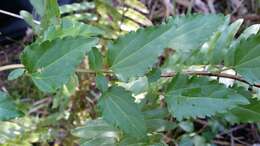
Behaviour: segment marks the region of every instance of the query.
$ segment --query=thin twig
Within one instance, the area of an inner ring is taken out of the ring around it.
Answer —
[[[224,135],[230,133],[231,133],[237,130],[244,128],[244,127],[248,125],[241,125],[237,126],[228,130],[229,131],[224,131],[217,135],[220,136]]]
[[[213,140],[212,142],[216,144],[226,146],[230,146],[230,143],[225,141]]]
[[[191,14],[194,3],[194,0],[190,0],[189,6],[187,12],[188,16],[189,15]]]
[[[223,73],[215,73],[204,71],[188,71],[186,72],[185,73],[185,74],[192,75],[210,76],[220,77],[224,78],[233,79],[247,84],[250,85],[260,88],[260,84],[252,84],[246,80],[239,76],[229,74]],[[162,74],[161,77],[172,77],[176,75],[176,73],[172,72],[173,73]]]
[[[216,0],[208,0],[207,3],[209,8],[212,14],[213,12],[215,15],[216,11],[214,7],[214,1]]]
[[[13,69],[20,68],[24,68],[24,65],[20,64],[12,64],[10,65],[0,66],[0,71],[3,71]]]
[[[84,69],[77,69],[76,72],[80,73],[84,73],[95,74],[98,72],[96,71]],[[114,73],[113,72],[108,70],[100,70],[99,72],[110,74]]]
[[[169,16],[172,12],[172,8],[173,10],[172,5],[170,1],[171,0],[163,0],[162,2],[165,8],[165,18]]]
[[[252,145],[246,142],[242,141],[239,139],[235,137],[229,133],[228,135],[234,140],[232,141],[236,141],[244,145],[245,146],[250,146]]]
[[[231,13],[231,15],[235,14],[241,7],[243,4],[244,0],[238,1],[240,0],[235,1],[237,2],[233,2],[236,3],[236,8],[234,8],[234,9]],[[232,1],[231,2],[232,4]]]
[[[14,13],[13,13],[0,9],[0,13],[10,16],[20,19],[24,19],[23,20],[25,19],[21,16]],[[40,25],[40,22],[36,20],[33,20],[34,23]]]
[[[204,71],[186,71],[185,74],[190,75],[195,75],[208,76],[212,76],[226,78],[236,80],[258,88],[260,88],[260,84],[252,84],[246,80],[244,79],[240,76],[234,75],[223,73],[216,73]],[[20,64],[13,64],[9,65],[3,66],[0,67],[0,71],[4,71],[7,70],[19,68],[24,68],[24,65]],[[93,74],[97,73],[96,71],[81,69],[77,69],[76,72],[84,73],[88,73]],[[173,72],[169,73],[165,73],[161,74],[161,77],[172,77],[176,76],[177,73],[176,72]],[[101,70],[100,72],[105,73],[107,73],[110,74],[114,72],[107,70]]]

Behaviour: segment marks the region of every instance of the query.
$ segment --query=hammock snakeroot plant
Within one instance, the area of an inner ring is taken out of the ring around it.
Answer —
[[[75,88],[78,74],[91,74],[96,76],[95,84],[100,94],[98,99],[94,105],[97,111],[95,119],[84,119],[86,122],[71,130],[72,135],[80,138],[80,143],[85,146],[116,145],[151,145],[155,146],[167,145],[163,140],[163,133],[176,129],[176,123],[186,120],[201,118],[221,117],[231,123],[260,122],[260,102],[255,97],[255,92],[245,89],[249,87],[256,91],[260,87],[260,40],[259,25],[250,26],[235,38],[243,21],[240,19],[230,24],[229,17],[218,14],[177,16],[168,19],[160,25],[145,27],[121,36],[117,39],[109,40],[105,39],[106,31],[96,26],[61,18],[56,1],[46,0],[46,6],[50,7],[42,16],[41,22],[32,26],[37,33],[37,39],[26,47],[21,54],[21,64],[0,67],[0,71],[14,69],[9,75],[8,80],[14,80],[23,75],[29,76],[39,90],[49,95],[65,94],[69,96],[75,94],[75,90],[69,90]],[[0,92],[0,120],[4,121],[23,116],[28,114],[20,111],[7,93]],[[166,53],[166,49],[173,50],[166,57],[162,64],[158,58]],[[224,78],[232,80],[232,85],[225,85],[219,81]],[[89,65],[85,67],[80,66],[83,60],[87,59]],[[143,95],[142,99],[136,102],[137,95]],[[236,74],[225,73],[231,70]]]

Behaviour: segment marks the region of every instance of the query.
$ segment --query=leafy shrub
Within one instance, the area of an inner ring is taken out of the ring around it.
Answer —
[[[101,27],[82,23],[61,17],[56,1],[52,0],[46,0],[47,11],[42,15],[41,24],[32,26],[38,36],[36,40],[25,48],[21,55],[22,69],[16,69],[10,73],[9,79],[13,80],[23,75],[29,76],[37,88],[48,95],[53,96],[53,108],[61,107],[61,112],[68,113],[68,102],[77,100],[69,97],[80,98],[75,96],[79,85],[78,73],[95,74],[95,86],[101,94],[96,101],[92,101],[96,114],[94,118],[82,116],[84,123],[80,124],[75,121],[70,121],[76,123],[71,131],[72,135],[80,138],[80,143],[85,146],[116,145],[124,146],[149,145],[155,146],[166,145],[165,138],[165,133],[175,129],[179,126],[188,131],[194,131],[189,121],[193,119],[204,118],[209,119],[213,117],[225,120],[231,123],[256,122],[260,120],[260,102],[255,98],[260,79],[260,43],[259,24],[248,27],[237,39],[235,37],[243,21],[238,20],[230,24],[229,16],[217,15],[203,15],[199,14],[186,16],[177,16],[170,18],[160,25],[141,28],[112,40],[107,40],[108,32]],[[5,93],[0,93],[0,120],[7,120],[23,115]],[[36,123],[46,125],[52,120],[52,124],[62,119],[67,119],[77,115],[71,112],[67,118],[54,115]],[[230,86],[222,83],[224,78],[232,79]],[[62,10],[66,12],[70,12],[65,5]],[[83,60],[87,60],[87,65],[81,65]],[[251,92],[245,89],[249,86],[253,88]],[[180,143],[188,136],[184,134]],[[237,74],[224,73],[232,71]],[[79,102],[73,106],[81,106]],[[167,58],[162,61],[161,56]],[[25,112],[26,117],[31,114]]]

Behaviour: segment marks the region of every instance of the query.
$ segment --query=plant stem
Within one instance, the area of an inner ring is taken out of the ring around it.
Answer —
[[[108,70],[104,70],[96,71],[84,69],[77,69],[76,72],[83,73],[95,74],[99,72],[104,73],[112,74],[113,72]]]
[[[185,74],[190,75],[210,76],[212,76],[226,78],[236,80],[258,88],[260,88],[260,84],[252,84],[248,81],[244,79],[240,76],[234,75],[223,73],[216,73],[205,71],[186,71]],[[2,66],[0,67],[0,71],[3,71],[13,69],[20,68],[24,68],[24,65],[20,64],[10,64],[12,65],[8,65]],[[98,73],[98,72],[91,70],[79,69],[75,70],[78,72],[85,73],[93,74]],[[172,77],[176,76],[177,73],[175,72],[171,72],[169,73],[165,73],[161,74],[161,77]],[[101,70],[100,72],[105,73],[107,73],[110,74],[114,72],[107,70]]]
[[[3,71],[13,69],[20,68],[24,68],[24,65],[20,64],[12,64],[10,65],[0,66],[0,71]]]
[[[244,79],[240,76],[234,75],[223,73],[215,73],[204,71],[186,71],[185,74],[192,75],[210,76],[220,77],[224,78],[233,79],[247,84],[250,85],[260,88],[260,84],[251,84],[251,83]],[[172,77],[176,75],[176,74],[177,73],[174,72],[170,73],[162,74],[161,77]]]
[[[0,9],[0,13],[10,16],[20,19],[24,19],[23,20],[25,19],[21,16],[14,13],[13,13],[3,10]],[[40,24],[40,22],[36,20],[33,20],[34,23],[38,25]]]
[[[189,6],[187,10],[187,15],[191,15],[193,4],[194,6],[194,0],[191,0],[189,4]]]

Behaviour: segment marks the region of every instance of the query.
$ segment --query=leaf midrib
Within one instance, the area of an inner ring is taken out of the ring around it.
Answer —
[[[81,47],[85,45],[83,43],[82,45],[74,48],[75,49],[69,49],[71,50],[61,56],[57,59],[46,66],[41,68],[45,69],[43,70],[48,70],[50,67],[58,62],[68,55],[71,55],[69,54],[79,51],[77,52],[81,52],[83,49],[81,51]],[[44,53],[42,56],[37,62],[35,66],[35,67],[40,68],[42,67],[39,67],[39,61],[40,63],[42,59],[44,55]],[[90,42],[94,40],[92,40],[88,43],[92,43]],[[45,53],[49,51],[47,49],[47,51]],[[36,72],[38,72],[37,69]],[[88,48],[83,48],[86,49]],[[82,55],[81,53],[80,55]]]
[[[132,123],[130,117],[129,119],[130,115],[129,118],[127,112],[126,114],[124,110],[123,111],[121,107],[117,105],[117,103],[113,101],[113,98],[110,98],[110,100],[115,106],[119,111],[121,111],[126,118],[129,122],[130,126],[131,124],[133,128],[137,130],[136,131],[140,131],[138,133],[141,131],[138,130],[140,129],[136,127],[135,124]],[[116,95],[111,93],[111,95],[115,97],[120,99],[120,97]]]
[[[141,50],[145,48],[146,48],[146,46],[158,39],[162,36],[170,32],[170,30],[175,29],[177,30],[183,28],[181,27],[185,27],[185,26],[193,21],[195,20],[193,20],[189,22],[184,23],[186,24],[186,25],[182,25],[179,27],[175,28],[174,26],[167,30],[163,33],[161,34],[157,37],[153,39],[147,43],[143,46],[139,50],[132,53],[128,55],[128,56],[121,60],[116,63],[114,62],[116,61],[112,62],[116,64],[111,65],[113,66],[112,67],[123,62],[137,53]],[[197,29],[192,29],[192,30],[182,34],[177,37],[173,38],[176,40],[176,39],[181,37],[182,36],[188,34],[186,33],[190,33],[200,28],[205,26],[205,24],[201,26],[196,28]],[[120,55],[121,53],[124,50],[126,49],[121,49],[122,51],[120,51]],[[169,44],[164,45],[166,46]],[[163,47],[162,50],[164,49]],[[137,40],[136,38],[135,40]]]

